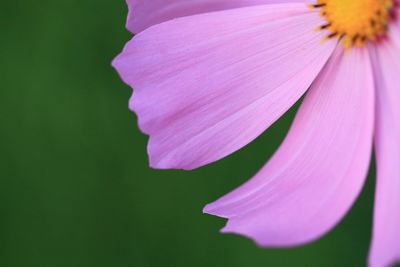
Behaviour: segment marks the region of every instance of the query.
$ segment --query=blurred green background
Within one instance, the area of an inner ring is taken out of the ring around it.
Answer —
[[[1,161],[0,198],[0,267],[58,267],[184,266],[365,266],[370,236],[374,182],[372,169],[365,189],[352,211],[336,229],[322,239],[308,246],[286,250],[260,249],[243,237],[218,234],[224,223],[222,219],[202,214],[202,207],[240,184],[253,175],[267,160],[282,140],[294,115],[294,109],[253,143],[235,154],[219,162],[192,172],[151,170],[148,166],[146,152],[146,137],[140,133],[136,125],[136,118],[126,107],[132,90],[124,85],[110,66],[110,62],[131,36],[123,27],[127,10],[124,1],[79,0],[61,1],[43,1],[14,0],[2,1],[0,9],[1,36],[0,49],[1,104],[0,109],[1,126],[0,137]]]

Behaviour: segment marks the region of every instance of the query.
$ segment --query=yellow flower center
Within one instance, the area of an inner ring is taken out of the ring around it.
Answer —
[[[392,8],[394,8],[394,0],[317,0],[317,3],[311,7],[320,9],[320,15],[328,22],[318,28],[322,30],[327,30],[331,33],[326,38],[337,38],[341,40],[343,45],[347,48],[354,47],[361,47],[369,41],[375,41],[384,36],[387,31],[389,20],[390,22]]]

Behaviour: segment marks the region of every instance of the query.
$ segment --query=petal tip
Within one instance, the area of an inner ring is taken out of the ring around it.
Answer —
[[[218,201],[210,203],[206,205],[205,205],[203,209],[203,213],[206,214],[219,217],[225,219],[229,219],[230,217],[224,214],[219,211],[217,203]]]
[[[190,171],[194,169],[196,169],[196,167],[192,166],[188,165],[190,166],[183,165],[179,163],[164,159],[161,159],[149,153],[148,152],[149,164],[150,168],[158,170],[177,170]]]
[[[158,170],[162,170],[173,169],[175,168],[170,164],[166,163],[165,161],[159,160],[153,155],[149,152],[148,154],[149,164],[150,168]]]
[[[206,205],[205,205],[203,209],[203,214],[205,214],[217,216],[218,215],[214,213],[213,204],[211,203]]]

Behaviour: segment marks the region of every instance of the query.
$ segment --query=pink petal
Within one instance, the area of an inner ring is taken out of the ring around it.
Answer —
[[[335,47],[335,42],[319,44],[324,34],[312,30],[323,23],[318,14],[299,4],[286,4],[288,5],[261,6],[237,9],[182,18],[155,26],[141,33],[126,46],[123,52],[113,63],[125,82],[136,89],[129,106],[138,114],[141,130],[150,135],[149,147],[150,163],[154,168],[173,168],[192,169],[220,159],[246,145],[260,134],[293,105],[305,92],[326,62]]]
[[[374,220],[373,237],[369,260],[372,267],[378,267],[389,266],[400,260],[400,75],[400,27],[392,28],[391,37],[388,42],[381,44],[372,51],[374,67],[376,75],[377,95],[377,119],[375,143],[376,143],[377,171],[377,184]]]
[[[363,185],[368,167],[371,153],[374,113],[374,98],[372,74],[368,54],[366,50],[353,50],[344,54],[340,46],[335,53],[317,80],[312,86],[304,101],[284,143],[266,166],[251,180],[232,192],[213,203],[206,206],[204,212],[230,219],[222,232],[228,233],[238,233],[253,239],[261,246],[295,246],[314,240],[329,231],[347,212],[358,195]]]
[[[229,9],[249,6],[276,3],[285,3],[296,2],[301,3],[312,2],[309,0],[126,0],[129,8],[129,12],[126,26],[132,33],[137,33],[153,25],[173,19],[185,16]]]

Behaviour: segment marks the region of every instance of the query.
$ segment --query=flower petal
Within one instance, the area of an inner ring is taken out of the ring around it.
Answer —
[[[137,33],[153,25],[176,18],[192,15],[229,9],[257,5],[280,3],[285,3],[296,2],[301,3],[312,2],[309,0],[127,0],[129,11],[126,27],[133,33]]]
[[[251,180],[232,192],[213,203],[206,206],[204,212],[230,219],[222,231],[226,233],[238,233],[254,239],[260,246],[295,246],[314,240],[328,231],[343,217],[357,197],[365,180],[371,154],[374,111],[373,79],[368,54],[366,50],[354,50],[344,53],[339,46],[328,64],[312,86],[303,103],[284,143],[266,166]]]
[[[377,166],[377,184],[375,206],[373,236],[369,260],[372,267],[380,267],[389,266],[400,260],[400,79],[399,75],[400,71],[400,27],[393,27],[389,42],[382,43],[372,51],[375,74],[376,74],[377,98],[376,131],[375,135]]]
[[[299,4],[286,4],[288,5],[261,6],[230,10],[182,18],[155,26],[141,33],[126,46],[123,52],[113,63],[125,82],[136,89],[129,106],[138,114],[141,130],[150,135],[149,147],[150,163],[154,168],[173,168],[192,169],[220,159],[241,148],[259,135],[294,104],[303,94],[320,71],[335,47],[336,42],[319,43],[325,33],[317,33],[313,29],[322,22],[318,14]]]

